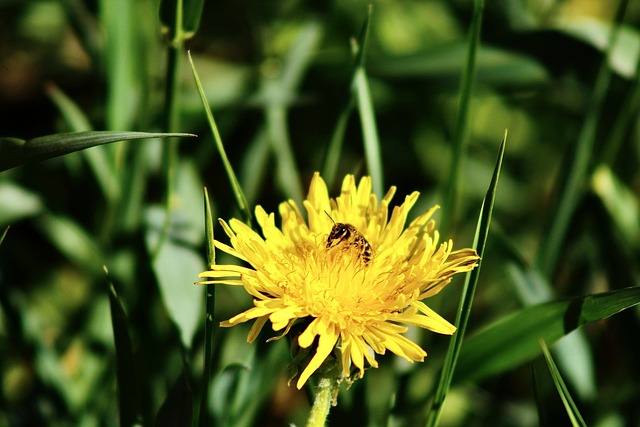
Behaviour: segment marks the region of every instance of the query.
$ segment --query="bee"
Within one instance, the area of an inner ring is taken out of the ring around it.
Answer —
[[[346,248],[352,248],[356,250],[360,259],[366,264],[367,264],[371,261],[372,251],[370,244],[366,239],[353,225],[344,223],[336,223],[327,212],[327,214],[334,224],[327,239],[326,248],[329,249],[337,246],[342,245]]]

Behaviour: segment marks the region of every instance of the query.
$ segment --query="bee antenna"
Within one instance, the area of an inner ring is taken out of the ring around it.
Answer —
[[[336,223],[327,211],[324,211],[325,213],[330,219],[333,223],[335,225]]]

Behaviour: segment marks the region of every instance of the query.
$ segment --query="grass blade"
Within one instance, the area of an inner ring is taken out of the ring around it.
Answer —
[[[112,168],[113,163],[109,157],[108,152],[103,149],[95,149],[82,151],[83,156],[90,168],[106,200],[113,203],[118,199],[120,190],[116,172]],[[51,84],[47,84],[46,89],[47,93],[59,109],[66,121],[70,129],[74,132],[80,132],[93,130],[89,120],[79,106],[72,101],[57,85]]]
[[[373,192],[379,197],[383,196],[384,180],[379,138],[373,103],[371,97],[368,80],[364,65],[364,61],[368,38],[372,9],[371,4],[368,9],[368,13],[357,42],[356,67],[354,74],[352,90],[354,91],[355,95],[362,128],[365,155],[368,172],[372,179],[373,185]]]
[[[555,385],[559,393],[572,424],[575,427],[579,426],[586,427],[586,424],[573,400],[569,391],[565,384],[559,371],[544,340],[540,340],[540,345],[551,374]]]
[[[214,321],[215,299],[215,285],[210,284],[205,286],[206,298],[206,316],[204,326],[204,365],[202,381],[202,391],[200,399],[199,426],[204,427],[210,425],[208,408],[209,400],[209,392],[212,378],[213,366],[215,322]],[[207,265],[211,266],[215,264],[214,227],[214,221],[209,196],[206,187],[204,193],[205,222],[207,260]]]
[[[288,130],[287,117],[288,106],[296,95],[296,89],[299,85],[304,73],[321,38],[320,27],[317,22],[307,22],[299,33],[293,46],[285,59],[283,70],[277,77],[264,79],[262,83],[261,94],[265,102],[265,115],[268,134],[276,156],[277,168],[277,176],[279,184],[289,198],[301,203],[303,196],[301,181],[295,160]]]
[[[615,23],[611,30],[608,46],[597,76],[594,88],[578,138],[575,153],[572,153],[572,161],[566,176],[566,181],[558,199],[558,205],[548,232],[544,234],[546,238],[542,243],[536,258],[536,265],[545,275],[550,276],[557,261],[574,212],[583,192],[583,186],[587,177],[588,170],[597,133],[598,122],[612,76],[609,66],[609,61],[619,33],[620,26],[626,11],[628,0],[623,0],[618,8]]]
[[[468,137],[469,107],[473,83],[475,78],[477,54],[480,39],[484,4],[484,0],[475,0],[469,38],[465,67],[462,76],[455,125],[455,136],[445,200],[441,220],[441,228],[445,234],[449,230],[450,224],[455,222],[455,216],[458,192],[460,172]]]
[[[437,387],[433,403],[428,420],[427,425],[431,427],[436,426],[449,388],[451,384],[463,341],[482,264],[481,260],[477,267],[467,275],[462,292],[461,299],[455,324],[458,330],[450,340],[448,351]],[[492,178],[481,208],[473,246],[477,253],[482,258],[490,227],[494,203],[504,155],[507,135],[506,130],[500,147],[497,161]]]
[[[10,226],[8,225],[7,225],[2,233],[1,235],[0,233],[0,245],[1,245],[5,238],[9,230]]]
[[[108,131],[89,131],[83,132],[61,133],[24,140],[16,138],[0,138],[0,172],[28,163],[52,158],[73,152],[100,145],[107,144],[119,141],[155,138],[182,137],[192,137],[196,135],[183,133],[155,133]]]
[[[205,111],[210,128],[212,132],[217,149],[221,157],[225,170],[230,181],[235,198],[239,208],[249,225],[252,221],[252,214],[247,204],[245,196],[235,174],[226,154],[219,132],[212,113],[207,102],[202,85],[189,51],[188,56],[193,76]]]
[[[120,425],[125,426],[139,425],[141,423],[140,402],[140,393],[137,375],[139,371],[135,365],[134,356],[128,329],[128,323],[127,318],[118,296],[112,283],[109,281],[107,286],[111,313],[111,317],[116,355],[116,377],[117,381]]]
[[[495,322],[471,337],[465,343],[464,350],[460,355],[454,381],[459,382],[479,381],[513,368],[540,355],[539,339],[549,342],[554,342],[570,332],[587,323],[606,318],[640,303],[640,286],[637,286],[603,293],[538,304],[524,308]]]

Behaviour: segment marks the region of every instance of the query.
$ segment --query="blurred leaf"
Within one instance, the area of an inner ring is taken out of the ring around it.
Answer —
[[[368,78],[364,67],[372,9],[372,5],[369,5],[368,12],[360,33],[355,50],[356,54],[356,67],[353,78],[352,85],[352,90],[355,94],[361,125],[365,155],[367,167],[367,174],[371,176],[373,187],[373,191],[380,199],[383,195],[384,179],[379,137],[376,120],[374,107],[369,87]]]
[[[612,70],[624,77],[629,79],[635,76],[636,64],[640,58],[640,33],[637,28],[629,25],[620,25],[618,37],[608,58],[608,63]],[[572,36],[585,42],[603,52],[608,48],[612,31],[616,31],[615,26],[608,22],[593,18],[589,18],[582,16],[582,18],[563,23],[559,30],[567,33]]]
[[[192,37],[199,27],[204,4],[205,0],[160,0],[160,19],[167,32],[174,37],[179,34],[182,39],[185,40]],[[177,27],[177,21],[180,21],[180,27]]]
[[[31,162],[48,159],[95,146],[119,141],[155,138],[182,137],[193,137],[193,134],[175,133],[115,132],[111,131],[90,131],[86,132],[60,133],[26,140],[4,137],[0,138],[0,172],[9,169]]]
[[[540,345],[551,374],[555,385],[559,393],[573,426],[581,426],[586,427],[586,425],[574,402],[568,389],[566,386],[558,369],[544,340],[540,340]]]
[[[277,163],[276,176],[280,187],[287,197],[301,204],[303,197],[302,183],[292,148],[287,117],[288,113],[288,107],[295,98],[297,89],[314,56],[315,51],[321,40],[322,28],[316,20],[303,23],[298,31],[294,42],[285,58],[282,66],[277,73],[263,73],[259,97],[266,104],[264,109],[267,131]]]
[[[619,3],[616,13],[615,24],[609,35],[606,54],[600,65],[583,121],[574,150],[568,154],[571,160],[558,181],[561,189],[557,198],[557,205],[549,227],[545,233],[537,254],[535,261],[536,268],[548,277],[551,277],[559,258],[576,208],[583,194],[591,161],[592,153],[603,108],[612,77],[608,64],[618,38],[620,26],[625,14],[628,4],[628,0],[623,0]]]
[[[474,239],[473,247],[480,259],[476,268],[465,275],[465,279],[455,323],[457,329],[450,340],[444,364],[437,384],[433,401],[426,425],[432,427],[437,426],[446,396],[450,388],[459,359],[477,285],[482,265],[482,259],[490,228],[496,194],[504,157],[507,135],[507,131],[505,130],[492,178],[481,206]]]
[[[81,151],[96,179],[106,199],[110,201],[116,201],[119,191],[119,187],[116,173],[113,167],[113,162],[106,150],[98,147]],[[84,111],[76,104],[57,86],[49,83],[46,87],[47,92],[62,114],[70,130],[74,132],[84,132],[93,130],[91,124]]]
[[[608,292],[544,303],[526,307],[501,319],[469,338],[465,343],[459,359],[454,381],[459,382],[478,381],[516,367],[540,354],[539,339],[549,342],[553,342],[577,328],[587,323],[606,318],[640,303],[640,287],[632,287]]]
[[[413,78],[443,80],[454,83],[460,79],[468,47],[468,42],[457,41],[437,47],[433,47],[426,51],[419,53],[401,57],[386,57],[371,61],[369,68],[372,75],[393,78]],[[547,82],[549,77],[545,68],[533,58],[517,53],[490,46],[478,46],[476,64],[476,80],[484,85],[516,87],[539,85]]]
[[[631,247],[638,247],[640,244],[640,203],[634,193],[622,182],[618,179],[608,167],[602,166],[597,168],[592,177],[592,188],[596,194],[600,199],[623,237]]]
[[[0,225],[4,225],[9,224],[26,217],[34,216],[42,211],[43,205],[41,198],[36,194],[9,181],[2,181],[0,184]]]
[[[194,173],[192,165],[184,162],[178,170],[178,190],[175,197],[181,197],[173,202],[176,206],[171,210],[172,214],[167,237],[158,249],[157,255],[152,262],[153,269],[159,284],[161,293],[166,309],[180,331],[181,340],[185,348],[190,348],[195,333],[201,320],[201,311],[204,294],[201,290],[193,285],[193,281],[204,268],[201,256],[194,248],[202,242],[202,208],[197,209],[202,203],[201,195],[198,189],[202,188]],[[152,207],[147,210],[147,222],[146,241],[148,249],[156,248],[165,219],[166,211],[159,207]]]
[[[483,18],[484,0],[474,0],[473,12],[465,55],[464,67],[462,73],[456,110],[454,134],[452,143],[453,151],[450,160],[450,167],[445,185],[444,193],[445,197],[443,210],[441,216],[442,220],[440,225],[442,232],[447,233],[455,222],[458,201],[460,193],[460,185],[461,169],[467,157],[467,148],[470,131],[469,121],[470,102],[476,77],[477,61],[477,53],[480,42],[480,37]],[[490,207],[493,209],[493,200]]]
[[[70,260],[90,274],[96,274],[101,271],[106,258],[98,246],[94,238],[75,222],[68,218],[50,213],[45,213],[36,218],[36,223],[41,232],[45,235],[56,248]]]
[[[118,397],[118,406],[121,426],[132,426],[140,424],[141,420],[140,409],[140,395],[138,374],[140,371],[137,367],[135,362],[130,338],[128,328],[128,320],[114,287],[112,283],[108,282],[108,291],[111,313],[111,320],[115,345],[116,357],[116,374]]]

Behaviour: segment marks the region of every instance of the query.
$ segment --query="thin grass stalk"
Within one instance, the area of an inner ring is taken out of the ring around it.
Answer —
[[[184,36],[182,28],[183,22],[183,0],[176,0],[175,25],[171,28],[170,41],[167,45],[167,62],[165,88],[165,101],[163,123],[163,128],[166,133],[177,129],[179,120],[178,93],[180,74],[179,59],[184,49]],[[178,159],[178,140],[172,140],[163,146],[163,156],[162,163],[165,185],[165,218],[156,245],[152,251],[152,259],[156,258],[169,232],[171,221],[172,204],[175,190],[175,178]]]
[[[1,245],[5,238],[9,230],[10,226],[8,226],[10,225],[6,226],[2,233],[0,235],[0,245]]]
[[[465,67],[462,75],[455,124],[454,142],[451,157],[448,181],[445,194],[445,199],[441,216],[441,229],[443,234],[448,234],[455,221],[459,190],[459,180],[463,161],[465,156],[469,130],[469,113],[471,96],[476,73],[477,52],[480,41],[484,4],[484,0],[475,0],[469,38]]]
[[[322,176],[329,188],[333,187],[338,169],[340,157],[342,150],[348,122],[350,115],[354,108],[356,102],[351,95],[347,104],[340,114],[332,135],[327,151],[322,169]]]
[[[213,135],[216,147],[221,157],[223,164],[231,185],[237,204],[245,219],[245,223],[251,224],[253,216],[249,208],[244,194],[226,154],[217,126],[210,108],[207,102],[201,82],[191,56],[190,52],[187,52],[192,72],[205,112],[210,129]]]
[[[209,425],[209,393],[213,369],[214,341],[215,326],[214,322],[215,298],[215,285],[210,284],[205,286],[206,298],[206,316],[204,324],[204,365],[202,381],[202,390],[200,398],[200,407],[197,426],[205,427]],[[204,189],[205,225],[206,239],[207,261],[208,268],[215,264],[214,227],[214,220],[211,208],[211,205],[207,189]]]
[[[540,345],[545,359],[557,390],[560,396],[566,411],[574,427],[585,427],[587,426],[576,405],[562,377],[544,340],[540,340]]]
[[[599,157],[604,165],[612,166],[625,139],[638,116],[640,108],[640,55],[638,55],[636,66],[635,75],[630,89],[617,115],[609,137],[605,139],[606,143],[602,155]]]
[[[487,192],[483,201],[476,230],[473,247],[481,258],[481,260],[476,268],[467,274],[463,288],[459,307],[455,323],[457,330],[450,340],[448,350],[436,390],[433,403],[427,421],[427,427],[435,427],[438,423],[446,396],[450,387],[463,340],[468,322],[475,292],[482,265],[482,258],[490,227],[496,192],[504,155],[507,135],[505,130],[494,172]]]
[[[623,20],[628,4],[628,0],[623,0],[618,8],[614,24],[611,30],[608,46],[600,67],[582,127],[578,137],[576,149],[572,156],[573,160],[570,165],[565,184],[558,198],[558,204],[549,231],[545,233],[546,239],[542,242],[534,264],[549,278],[555,267],[574,212],[583,193],[595,141],[598,122],[612,76],[609,66],[609,60],[618,37],[620,26]]]

